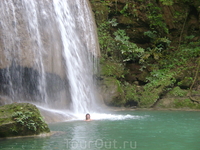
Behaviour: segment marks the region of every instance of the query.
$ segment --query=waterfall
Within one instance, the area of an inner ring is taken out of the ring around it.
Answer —
[[[98,99],[96,95],[96,89],[94,77],[96,73],[97,58],[99,55],[99,50],[95,25],[89,3],[87,0],[42,0],[38,1],[34,0],[1,0],[0,3],[1,12],[0,17],[0,93],[1,97],[5,96],[9,97],[11,102],[21,102],[26,101],[38,104],[45,107],[57,109],[69,109],[76,113],[86,113],[95,110]],[[8,101],[4,103],[9,103]]]

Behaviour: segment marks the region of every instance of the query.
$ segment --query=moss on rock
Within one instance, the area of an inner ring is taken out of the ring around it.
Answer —
[[[200,105],[197,103],[190,102],[192,101],[188,98],[184,98],[186,99],[175,99],[174,103],[174,107],[177,108],[187,108],[196,109],[200,109]]]
[[[46,133],[50,132],[50,130],[48,126],[44,121],[39,111],[35,105],[27,103],[15,103],[6,105],[0,107],[0,137],[5,137],[22,136],[33,135],[37,135],[41,133]]]
[[[170,92],[167,92],[169,93],[165,96],[170,97],[186,97],[188,92],[188,90],[181,89],[181,88],[177,86],[178,87],[174,87]]]
[[[124,94],[121,85],[118,80],[113,77],[104,77],[102,82],[100,86],[101,87],[101,91],[105,104],[111,106],[119,106],[123,105],[124,102],[123,97]]]

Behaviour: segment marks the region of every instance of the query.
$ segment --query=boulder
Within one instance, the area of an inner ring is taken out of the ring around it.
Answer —
[[[35,105],[27,103],[15,103],[6,105],[0,107],[0,138],[10,137],[21,136],[25,136],[38,135],[42,133],[49,133],[50,131],[49,127],[48,126],[44,121],[39,111]]]
[[[105,104],[109,106],[118,106],[123,104],[124,103],[123,98],[123,91],[120,86],[119,81],[112,77],[104,77],[104,78],[100,86],[101,90],[100,89],[101,93],[101,94]]]

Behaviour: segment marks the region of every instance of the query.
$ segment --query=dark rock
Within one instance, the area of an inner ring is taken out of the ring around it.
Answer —
[[[41,73],[37,70],[32,68],[26,67],[21,66],[14,63],[12,63],[12,65],[8,68],[0,69],[0,94],[12,97],[13,95],[11,94],[15,94],[15,99],[26,100],[39,101],[41,100],[43,95],[42,94],[40,89],[40,85],[44,86],[43,89],[46,90],[48,97],[51,97],[52,99],[56,99],[56,93],[62,90],[66,87],[68,83],[62,79],[59,75],[45,72],[44,74]],[[40,83],[42,78],[42,82],[46,82],[44,83]]]
[[[141,71],[141,66],[139,64],[135,63],[128,63],[127,62],[126,67],[129,71],[125,76],[126,81],[130,82],[128,83],[133,83],[135,81],[139,81],[139,84],[143,84],[142,85],[146,83],[146,78],[149,74],[150,73],[146,70]]]

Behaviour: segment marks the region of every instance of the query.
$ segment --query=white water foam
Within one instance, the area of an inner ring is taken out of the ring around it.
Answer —
[[[85,120],[85,115],[87,115],[82,113],[76,114],[73,113],[75,112],[64,110],[60,110],[52,109],[44,107],[37,105],[37,107],[41,110],[48,112],[46,113],[51,113],[60,117],[61,119],[62,117],[62,121],[76,121]],[[122,114],[106,113],[90,113],[92,121],[93,120],[122,120],[137,119],[141,119],[148,116],[144,115],[146,116],[143,116],[127,114]]]
[[[147,116],[129,115],[131,114],[120,114],[104,113],[91,113],[90,115],[92,120],[122,120],[137,119],[141,119]],[[85,114],[76,114],[75,118],[76,116],[76,118],[71,119],[73,120],[81,120],[85,119]]]

